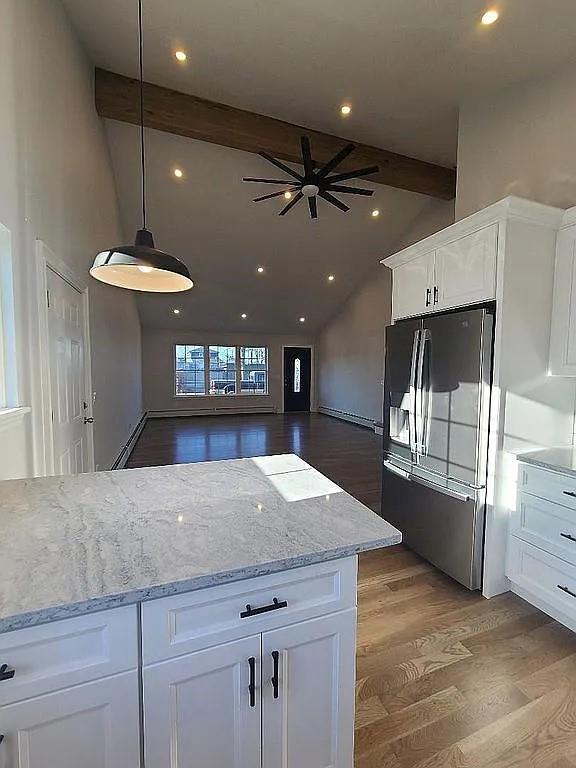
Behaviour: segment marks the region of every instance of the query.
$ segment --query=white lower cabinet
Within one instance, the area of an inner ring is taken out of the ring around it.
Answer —
[[[138,768],[140,763],[138,674],[135,670],[23,701],[0,708],[0,734],[4,737],[0,746],[0,767],[5,768],[109,768]]]

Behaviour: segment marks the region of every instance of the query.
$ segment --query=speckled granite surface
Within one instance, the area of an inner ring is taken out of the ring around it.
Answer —
[[[111,607],[292,568],[396,544],[401,540],[400,532],[293,454],[278,456],[96,473],[73,476],[0,482],[0,529],[3,541],[0,559],[0,632]]]
[[[571,447],[559,447],[540,450],[518,455],[517,457],[518,461],[529,463],[541,467],[566,474],[576,477],[576,450]]]

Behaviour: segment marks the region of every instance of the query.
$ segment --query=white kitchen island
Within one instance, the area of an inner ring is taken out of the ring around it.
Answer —
[[[255,768],[353,768],[353,739],[357,553],[399,543],[400,533],[296,456],[291,455],[6,482],[0,485],[0,528],[4,545],[0,562],[0,765],[17,768]]]

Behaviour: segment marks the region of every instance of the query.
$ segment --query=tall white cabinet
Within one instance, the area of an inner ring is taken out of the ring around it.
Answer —
[[[576,208],[571,208],[565,215],[563,225],[558,235],[555,269],[554,297],[550,345],[550,357],[549,366],[551,375],[570,376],[576,376]]]
[[[495,302],[495,329],[492,396],[490,415],[490,436],[483,583],[483,595],[490,597],[508,590],[510,586],[505,571],[509,516],[516,499],[516,454],[539,448],[571,444],[576,386],[570,381],[549,376],[549,350],[553,296],[554,268],[557,235],[563,221],[564,211],[514,197],[509,197],[383,260],[393,271],[393,320],[475,305],[488,301]],[[557,292],[562,294],[563,315],[555,320],[564,340],[558,366],[566,371],[573,353],[576,374],[576,335],[567,321],[569,301],[576,302],[571,286],[576,285],[575,250],[567,247],[563,271],[557,282]]]

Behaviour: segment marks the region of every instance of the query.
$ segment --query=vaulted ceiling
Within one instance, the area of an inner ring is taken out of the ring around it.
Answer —
[[[554,69],[576,55],[573,42],[574,0],[498,0],[495,4],[502,16],[494,27],[481,27],[478,19],[490,4],[482,0],[292,0],[280,2],[265,0],[144,0],[146,80],[157,84],[436,163],[454,166],[456,157],[458,103],[482,92]],[[320,326],[395,245],[415,218],[433,202],[428,197],[377,185],[375,199],[352,198],[352,209],[347,215],[322,204],[318,222],[308,220],[304,205],[279,219],[274,201],[254,205],[250,200],[259,189],[240,183],[242,175],[268,175],[265,160],[243,152],[150,130],[149,135],[149,179],[151,222],[158,245],[187,261],[198,285],[182,298],[145,296],[139,302],[143,323],[153,325],[185,323],[185,327],[291,331],[300,315],[307,315],[310,329]],[[94,64],[131,77],[137,74],[136,0],[63,0]],[[106,120],[126,237],[137,225],[138,178],[136,130],[131,126]],[[184,167],[185,178],[178,183],[169,174],[175,164]],[[343,101],[352,104],[352,114],[344,120],[337,109]],[[187,63],[180,66],[173,56],[176,48],[187,51]],[[169,316],[174,303],[183,305],[181,317]],[[377,220],[369,216],[375,206],[383,212]],[[266,274],[257,277],[254,270],[262,262]],[[332,284],[325,283],[329,272],[337,276]],[[246,322],[238,320],[241,311],[249,314]]]

